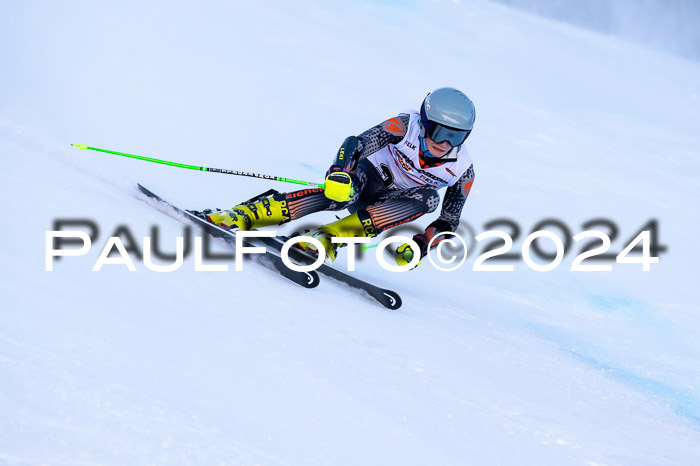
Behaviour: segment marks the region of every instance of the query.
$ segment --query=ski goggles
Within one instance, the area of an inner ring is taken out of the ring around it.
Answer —
[[[442,125],[433,121],[428,121],[427,126],[424,126],[425,130],[425,135],[438,145],[446,141],[453,147],[456,147],[464,143],[464,142],[472,130],[461,130]]]

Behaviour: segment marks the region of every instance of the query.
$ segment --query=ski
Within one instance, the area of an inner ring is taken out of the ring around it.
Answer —
[[[137,184],[139,191],[149,198],[167,206],[165,213],[180,221],[185,221],[195,225],[212,237],[224,240],[227,244],[233,248],[236,246],[236,238],[235,233],[227,228],[220,227],[175,206],[149,190],[140,184]],[[319,285],[320,280],[318,275],[315,271],[305,272],[300,272],[289,269],[283,262],[280,256],[274,253],[270,253],[262,257],[259,255],[252,256],[262,265],[278,273],[284,277],[297,284],[306,288],[313,288]],[[250,247],[255,246],[261,246],[259,244],[243,239],[243,244]]]
[[[269,264],[264,264],[296,283],[309,288],[317,286],[320,280],[318,274],[324,275],[361,293],[370,297],[388,309],[395,310],[401,308],[402,300],[398,293],[367,282],[324,263],[311,272],[299,272],[289,269],[283,262],[280,255],[283,246],[288,238],[257,237],[242,240],[246,246],[266,246],[274,250],[264,256],[270,260]],[[184,216],[193,223],[199,226],[212,236],[223,239],[233,247],[235,247],[236,237],[235,232],[227,228],[217,226],[191,213],[178,208],[158,196],[139,184],[138,188],[143,194],[168,206],[181,217]],[[310,264],[315,262],[316,258],[297,248],[291,247],[288,252],[290,260],[300,264]]]
[[[382,288],[344,272],[323,262],[315,271],[334,280],[366,294],[387,308],[393,310],[399,309],[402,305],[402,301],[399,294],[391,290]],[[291,247],[288,252],[290,259],[294,262],[301,264],[313,264],[317,258],[297,248]],[[266,237],[256,239],[280,252],[288,237],[280,237],[276,238]]]

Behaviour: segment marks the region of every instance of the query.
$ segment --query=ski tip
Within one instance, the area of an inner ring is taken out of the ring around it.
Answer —
[[[74,147],[76,147],[80,149],[80,150],[84,150],[88,149],[88,146],[86,144],[82,143],[80,144],[70,144]]]
[[[394,310],[399,309],[402,305],[402,301],[400,296],[396,293],[392,291],[387,290],[383,290],[382,293],[385,298],[381,300],[385,307],[390,308],[388,309]]]

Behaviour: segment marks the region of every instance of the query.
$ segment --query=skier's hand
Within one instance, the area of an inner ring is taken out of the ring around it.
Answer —
[[[413,247],[407,243],[405,243],[397,248],[395,252],[395,260],[398,266],[404,266],[409,264],[417,253],[420,254],[420,259],[426,256],[429,242],[426,236],[422,234],[417,234],[412,237],[421,250],[417,251],[414,251]],[[421,263],[419,262],[413,268],[417,267]]]
[[[324,193],[327,198],[339,202],[346,202],[350,200],[353,194],[352,181],[350,175],[339,167],[333,165],[326,174]]]

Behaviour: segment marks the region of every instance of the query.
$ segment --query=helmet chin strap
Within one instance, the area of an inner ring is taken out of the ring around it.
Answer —
[[[420,143],[421,155],[433,158],[435,158],[430,152],[427,147],[427,145],[425,141],[425,137],[420,136],[419,139]]]
[[[420,159],[421,168],[425,168],[438,165],[440,164],[440,159],[432,155],[428,149],[424,137],[419,137],[420,145],[419,157]]]
[[[419,155],[421,159],[421,163],[428,167],[442,164],[442,163],[454,161],[456,159],[448,159],[449,155],[453,153],[454,149],[455,148],[451,148],[449,152],[442,157],[436,157],[430,153],[427,147],[424,137],[419,137],[420,148]]]

